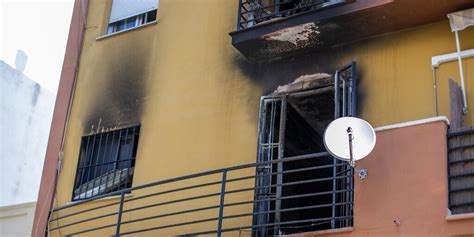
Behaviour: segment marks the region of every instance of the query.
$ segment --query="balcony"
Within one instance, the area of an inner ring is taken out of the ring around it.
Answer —
[[[474,2],[470,0],[460,0],[440,1],[435,4],[428,4],[424,1],[402,0],[239,0],[238,16],[236,31],[230,33],[233,45],[246,57],[251,60],[263,60],[274,59],[315,50],[322,50],[327,48],[413,27],[445,20],[448,13],[474,7]]]
[[[207,235],[220,236],[224,233],[232,234],[245,232],[257,237],[267,236],[272,233],[296,233],[302,231],[313,231],[331,229],[342,229],[352,226],[353,186],[354,170],[344,162],[333,163],[333,158],[326,152],[315,153],[256,163],[246,164],[173,178],[124,189],[75,202],[51,210],[48,232],[52,235],[67,236],[87,235],[100,236],[123,236],[149,233],[155,236],[194,236]],[[284,165],[288,168],[275,172],[275,167]],[[284,187],[286,192],[279,191]],[[278,178],[281,182],[275,182]]]

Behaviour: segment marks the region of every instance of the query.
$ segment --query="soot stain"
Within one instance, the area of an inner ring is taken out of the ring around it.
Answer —
[[[101,65],[95,65],[102,68],[96,70],[103,70],[104,78],[96,78],[97,84],[90,90],[89,107],[84,119],[84,133],[96,133],[107,129],[123,127],[139,124],[140,123],[145,101],[146,93],[146,80],[148,76],[150,53],[146,46],[134,44],[128,44],[128,48],[121,47],[119,51],[124,52],[118,57],[110,57]]]
[[[357,62],[356,58],[350,58],[348,53],[349,49],[347,47],[333,47],[325,50],[315,51],[295,55],[271,61],[251,61],[239,54],[233,58],[233,63],[241,71],[245,78],[255,83],[262,88],[262,92],[259,96],[268,95],[277,89],[277,86],[289,84],[299,77],[305,75],[317,73],[327,73],[333,76],[336,70],[352,62],[353,60]],[[358,114],[363,114],[366,95],[362,87],[365,68],[357,66],[357,90],[358,98],[357,102]],[[251,110],[252,119],[258,119],[258,108]],[[345,61],[341,63],[342,58],[349,58]],[[249,97],[255,97],[255,94],[249,95]],[[258,98],[251,98],[254,100],[258,100]]]
[[[320,52],[318,53],[314,53],[302,54],[280,59],[281,60],[256,62],[248,60],[242,56],[235,56],[233,61],[237,68],[239,68],[246,78],[259,85],[262,89],[262,96],[273,92],[278,86],[287,84],[292,82],[297,78],[304,75],[318,73],[323,73],[334,74],[336,67],[330,62],[331,60],[326,57],[321,57],[321,55],[330,55],[327,57],[332,57],[330,52]]]

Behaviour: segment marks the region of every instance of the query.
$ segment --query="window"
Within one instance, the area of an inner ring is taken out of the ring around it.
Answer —
[[[131,187],[134,170],[139,131],[140,127],[135,126],[127,128],[83,137],[82,139],[72,199],[75,201],[90,198],[99,195]]]
[[[147,23],[155,21],[156,19],[158,0],[142,0],[138,1],[122,0],[113,0],[112,5],[107,32],[109,34],[140,26]]]
[[[255,237],[277,236],[284,234],[350,227],[353,222],[353,180],[354,170],[348,163],[336,159],[329,155],[312,159],[291,161],[283,163],[276,163],[257,169],[257,176],[255,197],[253,226],[263,226],[256,229]],[[355,72],[356,63],[352,63],[337,72],[336,79],[330,77],[318,79],[317,86],[291,92],[291,88],[299,88],[295,85],[288,86],[289,90],[263,98],[261,102],[258,153],[257,162],[264,162],[298,156],[308,156],[326,151],[323,141],[324,130],[332,120],[341,116],[355,116],[356,109]],[[271,225],[273,228],[264,228]]]

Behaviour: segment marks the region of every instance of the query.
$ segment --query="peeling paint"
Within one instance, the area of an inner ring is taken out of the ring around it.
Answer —
[[[311,40],[313,35],[318,35],[320,34],[318,26],[312,22],[280,30],[270,34],[264,36],[265,39],[270,40],[274,40],[279,41],[288,42],[292,44],[297,47],[302,42]]]
[[[300,76],[291,83],[284,85],[280,86],[276,89],[274,93],[279,93],[288,92],[292,91],[299,90],[311,87],[316,84],[319,84],[317,83],[313,83],[315,82],[323,79],[332,78],[332,75],[325,73],[315,73],[313,74],[309,74]]]

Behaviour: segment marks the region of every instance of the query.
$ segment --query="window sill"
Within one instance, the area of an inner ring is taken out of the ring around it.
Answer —
[[[114,196],[110,196],[99,199],[93,200],[85,203],[92,203],[106,201],[118,199],[122,198],[121,197],[120,195],[112,195]],[[68,202],[67,205],[73,205],[77,203],[82,202],[88,199],[84,199],[84,200]],[[133,193],[128,193],[124,195],[124,198],[128,198],[133,197]]]
[[[293,237],[306,237],[313,236],[330,234],[341,233],[351,232],[355,229],[352,227],[346,227],[342,228],[334,229],[315,231],[303,233],[294,234],[286,235],[284,236]]]
[[[108,38],[128,32],[143,28],[148,26],[157,24],[158,22],[158,20],[156,20],[151,22],[150,22],[136,27],[127,29],[122,31],[115,32],[110,34],[103,35],[96,38],[97,41]]]
[[[474,219],[474,213],[466,213],[464,214],[458,214],[450,215],[446,216],[446,220],[449,221],[465,220]]]

